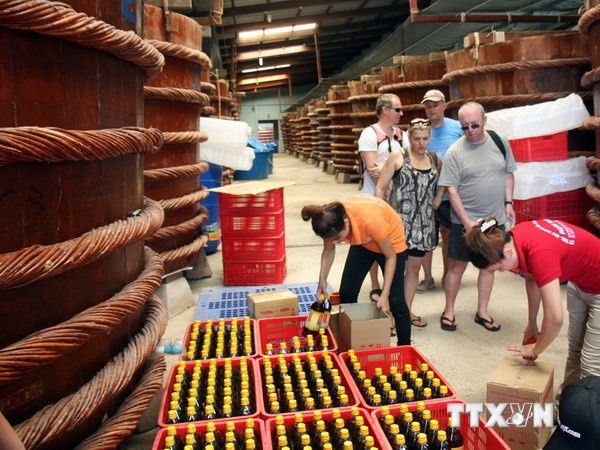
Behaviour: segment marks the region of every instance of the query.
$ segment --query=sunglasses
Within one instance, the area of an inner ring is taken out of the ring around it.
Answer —
[[[391,107],[387,107],[388,109],[392,109],[393,110],[397,113],[402,113],[402,108],[400,107],[395,108]]]
[[[430,121],[425,119],[414,119],[410,122],[410,126],[417,126],[419,125],[428,126],[430,125]]]
[[[469,125],[463,126],[460,127],[462,131],[466,131],[470,129],[470,128],[474,130],[480,127],[482,125],[479,123],[474,123]]]

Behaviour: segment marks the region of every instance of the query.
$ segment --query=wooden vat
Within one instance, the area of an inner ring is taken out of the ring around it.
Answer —
[[[142,154],[131,150],[122,156],[71,160],[61,158],[37,162],[18,161],[0,164],[0,188],[3,238],[0,242],[0,266],[2,282],[0,289],[0,374],[0,407],[28,447],[65,449],[73,447],[96,430],[107,413],[114,413],[142,374],[143,364],[135,363],[125,382],[95,396],[101,403],[85,407],[74,417],[76,407],[69,408],[69,399],[77,390],[95,381],[94,376],[122,351],[145,326],[149,302],[162,274],[162,265],[145,258],[143,237],[100,253],[101,245],[83,246],[72,258],[89,262],[57,269],[64,261],[54,252],[76,239],[87,243],[86,233],[123,221],[137,211],[145,211],[143,195]],[[51,14],[88,20],[81,13],[102,18],[106,34],[124,36],[123,30],[139,31],[141,1],[132,2],[132,9],[123,11],[120,4],[88,0],[78,0],[74,11],[68,4],[43,4],[37,12],[52,25],[37,32],[13,29],[14,24],[0,22],[0,48],[5,62],[0,66],[0,127],[46,127],[57,127],[67,130],[90,130],[142,125],[142,88],[144,71],[140,65],[117,54],[81,43],[86,31],[71,36]],[[104,329],[79,321],[98,309],[150,269],[153,288],[130,294],[141,296],[126,314],[109,316]],[[34,260],[24,257],[16,267],[16,273],[23,272],[23,282],[8,276],[11,258],[28,248],[30,257],[43,249],[42,255]],[[41,408],[51,418],[57,402],[67,404],[59,421],[38,420]],[[161,56],[157,52],[146,68],[146,75],[160,71]],[[28,13],[26,9],[19,22],[27,29]],[[137,39],[138,50],[154,50]],[[41,277],[31,277],[34,267],[43,269]],[[140,355],[145,360],[153,350],[146,348]],[[55,37],[43,35],[50,29],[56,30]],[[45,256],[46,251],[56,255],[56,259]]]

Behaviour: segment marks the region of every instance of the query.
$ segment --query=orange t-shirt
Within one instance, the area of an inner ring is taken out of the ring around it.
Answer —
[[[388,203],[381,199],[370,195],[353,195],[341,201],[347,213],[351,226],[351,232],[345,241],[352,245],[360,245],[374,252],[382,253],[379,243],[389,236],[396,253],[401,253],[407,249],[405,237],[405,230],[404,225],[399,215]]]

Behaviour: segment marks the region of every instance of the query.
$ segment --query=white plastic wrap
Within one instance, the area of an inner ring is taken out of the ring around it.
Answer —
[[[576,94],[570,94],[569,96],[553,101],[541,103],[534,105],[504,109],[487,113],[487,121],[486,128],[495,131],[503,137],[509,140],[548,135],[580,127],[589,114],[580,96]]]
[[[569,191],[582,188],[593,181],[586,164],[586,158],[582,156],[561,161],[517,163],[517,170],[514,174],[515,179],[514,194],[514,199],[520,200],[524,200],[556,193]]]
[[[212,163],[225,166],[238,170],[251,170],[255,155],[253,150],[246,147],[251,131],[250,126],[244,122],[202,117],[200,121],[200,125],[201,131],[208,134],[208,139],[205,143],[198,144],[198,159]]]

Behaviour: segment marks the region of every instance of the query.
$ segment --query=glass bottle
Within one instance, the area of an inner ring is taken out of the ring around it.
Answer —
[[[411,428],[409,432],[406,436],[407,444],[409,448],[415,449],[417,446],[417,442],[418,436],[420,433],[420,426],[419,422],[413,421],[411,424]]]
[[[311,306],[307,317],[305,323],[303,330],[303,335],[317,335],[321,327],[325,329],[329,326],[329,322],[332,306],[330,301],[328,295],[321,293]]]
[[[450,416],[448,419],[448,426],[446,430],[447,439],[450,449],[457,449],[462,450],[464,447],[464,440],[461,432],[458,427],[453,426],[452,419]]]
[[[438,420],[435,419],[431,419],[429,425],[429,430],[426,432],[428,437],[428,443],[430,447],[430,448],[434,448],[436,444],[438,434],[439,430],[439,424]]]
[[[167,436],[166,435],[165,440],[164,450],[177,450],[177,448],[175,445],[175,440],[173,436]]]
[[[428,450],[429,448],[428,444],[427,443],[427,437],[425,433],[419,433],[417,437],[417,444],[415,448],[417,450]]]
[[[434,444],[430,446],[430,449],[435,450],[447,450],[451,449],[450,445],[447,440],[447,436],[445,431],[444,430],[440,430],[437,434],[437,436],[436,440]]]
[[[406,443],[405,436],[402,434],[397,434],[394,441],[393,445],[393,449],[396,450],[408,450],[408,446],[407,448]]]
[[[183,448],[183,441],[179,436],[175,427],[173,426],[168,426],[167,429],[167,436],[173,436],[175,442],[175,446],[178,450],[179,449]]]

